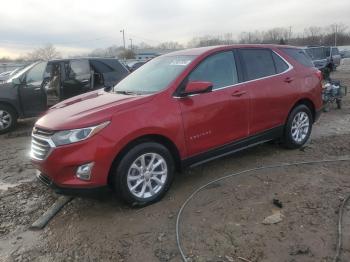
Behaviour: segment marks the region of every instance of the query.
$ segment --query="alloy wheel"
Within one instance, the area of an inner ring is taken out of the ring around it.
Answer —
[[[168,174],[168,169],[167,164],[164,158],[160,155],[156,153],[147,153],[138,157],[131,165],[128,171],[127,176],[127,183],[129,191],[135,196],[142,199],[146,199],[154,196],[161,192],[166,182]]]
[[[9,112],[8,112],[4,110],[0,110],[0,130],[2,130],[6,129],[10,127],[12,122],[12,118]]]
[[[300,112],[295,115],[293,120],[292,123],[291,132],[292,138],[295,142],[300,143],[301,143],[304,141],[308,134],[310,126],[310,120],[308,114],[305,112]]]

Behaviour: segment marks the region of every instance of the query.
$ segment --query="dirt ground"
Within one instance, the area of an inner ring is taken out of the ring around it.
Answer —
[[[141,209],[132,209],[119,202],[111,192],[92,197],[75,197],[42,231],[30,231],[29,227],[59,196],[35,180],[35,171],[28,158],[30,143],[30,131],[35,119],[20,121],[17,131],[0,137],[0,261],[181,261],[176,245],[175,226],[177,212],[185,200],[195,189],[213,179],[245,169],[280,163],[342,157],[350,157],[350,96],[346,96],[342,110],[333,109],[323,114],[320,120],[314,127],[311,141],[301,150],[286,150],[275,144],[266,144],[206,164],[179,174],[170,190],[161,202]],[[335,252],[338,211],[341,202],[350,192],[350,162],[344,162],[271,169],[231,178],[217,183],[202,191],[192,200],[184,211],[181,227],[181,238],[185,253],[190,257],[190,261],[274,261],[278,262],[315,261],[331,261]],[[342,261],[350,261],[350,205],[345,209]],[[333,78],[341,80],[350,87],[350,59],[333,74]],[[266,225],[262,223],[264,219],[277,212],[281,212],[282,221],[276,224]],[[273,205],[272,199],[278,199],[284,205],[280,208]]]

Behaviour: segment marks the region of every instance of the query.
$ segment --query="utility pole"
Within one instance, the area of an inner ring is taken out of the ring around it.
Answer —
[[[123,38],[123,43],[124,49],[126,49],[125,42],[125,34],[124,29],[120,30],[121,34],[122,32]]]
[[[339,25],[335,24],[335,28],[334,39],[334,46],[337,46],[337,36],[338,26]]]
[[[132,50],[133,49],[132,40],[130,37],[129,41],[130,39],[130,49]]]

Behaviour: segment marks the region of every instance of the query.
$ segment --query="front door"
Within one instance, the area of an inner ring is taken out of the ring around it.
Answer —
[[[189,157],[224,145],[245,137],[248,135],[249,96],[248,90],[237,85],[238,79],[236,65],[233,52],[229,51],[211,55],[203,61],[192,71],[188,77],[188,81],[208,81],[213,83],[213,92],[205,93],[178,99],[181,108],[185,134],[185,138]]]
[[[30,117],[39,115],[41,113],[46,110],[46,97],[43,85],[44,72],[47,64],[46,62],[40,62],[31,68],[26,74],[23,80],[23,82],[19,87],[19,95],[21,107],[23,112],[26,117]]]

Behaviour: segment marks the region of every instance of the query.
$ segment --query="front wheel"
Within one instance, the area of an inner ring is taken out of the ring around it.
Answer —
[[[313,120],[311,112],[309,108],[305,105],[299,105],[292,110],[289,116],[285,127],[284,134],[284,138],[283,140],[284,144],[287,148],[294,149],[302,147],[306,143],[310,136],[312,128]]]
[[[124,155],[114,173],[113,186],[117,194],[127,203],[132,206],[142,206],[153,203],[161,199],[169,188],[174,176],[174,161],[170,153],[167,148],[160,144],[152,142],[145,142],[134,147]]]
[[[10,107],[6,105],[0,104],[0,134],[3,134],[8,132],[14,129],[16,125],[17,121],[17,115],[15,111]]]

